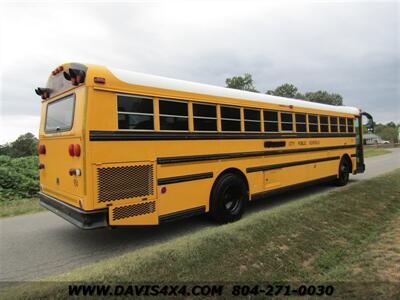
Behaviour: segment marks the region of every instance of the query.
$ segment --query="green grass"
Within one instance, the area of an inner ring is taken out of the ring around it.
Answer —
[[[391,153],[391,151],[384,148],[380,148],[364,147],[364,156],[365,158],[382,155],[386,154]]]
[[[7,217],[15,216],[25,214],[37,212],[45,210],[39,205],[39,200],[36,198],[28,198],[26,199],[20,199],[5,201],[0,201],[0,218]]]
[[[394,293],[396,286],[390,284],[383,289],[377,282],[358,288],[358,284],[341,285],[337,282],[350,282],[379,281],[381,277],[371,272],[377,264],[368,252],[380,241],[382,236],[393,228],[393,222],[400,218],[400,169],[393,172],[320,195],[304,198],[270,209],[247,215],[239,222],[205,229],[199,232],[163,243],[156,246],[152,246],[81,268],[62,275],[43,279],[56,282],[78,281],[114,283],[165,282],[264,282],[285,281],[314,284],[330,282],[339,289],[338,293],[345,293],[343,288],[348,287],[357,291],[347,296],[370,297],[380,297]],[[40,285],[28,284],[7,292],[7,296],[43,297],[56,296],[61,298],[65,297],[67,284],[55,285],[44,283]],[[359,273],[353,273],[354,265],[358,267]]]

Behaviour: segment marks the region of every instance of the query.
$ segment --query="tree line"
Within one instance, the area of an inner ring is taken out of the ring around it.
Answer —
[[[312,102],[316,102],[325,104],[336,105],[338,106],[343,105],[343,97],[339,94],[335,93],[331,93],[324,91],[319,90],[314,92],[309,92],[303,93],[299,92],[298,88],[292,84],[288,83],[285,83],[272,90],[266,91],[266,94],[271,95],[284,97],[289,98],[293,98],[300,99]],[[255,92],[259,92],[256,88],[251,74],[246,73],[242,76],[235,76],[231,78],[226,78],[226,87],[231,88],[248,91]]]

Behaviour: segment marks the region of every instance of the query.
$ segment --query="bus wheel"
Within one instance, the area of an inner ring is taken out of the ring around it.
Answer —
[[[340,162],[339,169],[339,177],[335,180],[335,184],[338,186],[343,186],[347,184],[349,180],[350,168],[350,164],[347,158],[345,157],[343,157]]]
[[[248,194],[246,185],[241,178],[234,174],[230,173],[227,173],[220,176],[214,184],[211,194],[210,209],[211,218],[220,223],[226,223],[235,221],[240,219],[244,211],[248,198]]]

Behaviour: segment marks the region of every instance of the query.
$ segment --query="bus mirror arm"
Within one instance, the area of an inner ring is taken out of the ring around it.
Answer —
[[[366,117],[368,120],[367,124],[366,125],[367,129],[372,132],[374,132],[374,124],[372,115],[366,112],[362,112],[362,115]]]

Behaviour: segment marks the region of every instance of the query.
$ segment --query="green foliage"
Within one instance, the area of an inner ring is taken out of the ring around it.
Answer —
[[[231,78],[227,78],[226,81],[226,87],[231,88],[242,90],[250,91],[254,92],[258,92],[255,87],[253,82],[252,75],[248,73],[245,73],[243,77],[241,76],[235,76]]]
[[[30,156],[17,158],[13,158],[4,155],[0,155],[0,200],[1,202],[9,200],[24,198],[28,198],[36,195],[39,190],[39,177],[37,165],[38,165],[38,156]]]
[[[298,88],[293,85],[293,84],[286,83],[279,86],[273,90],[269,90],[268,89],[267,94],[272,95],[290,98],[304,99],[304,95],[303,95],[298,92]]]
[[[396,125],[394,122],[390,122],[385,125],[383,124],[375,124],[374,133],[379,136],[384,140],[390,141],[391,142],[398,143],[398,132],[400,125]]]
[[[307,92],[305,95],[304,99],[311,102],[316,102],[326,104],[339,106],[343,105],[343,99],[341,95],[334,93],[329,93],[326,91],[318,91],[314,92]]]
[[[0,155],[5,155],[13,157],[22,157],[36,155],[36,150],[38,142],[37,138],[31,133],[27,133],[25,134],[20,136],[13,142],[5,144],[0,146]]]
[[[292,84],[288,83],[284,83],[273,90],[268,90],[266,94],[272,95],[290,98],[303,99],[311,102],[315,102],[332,105],[343,105],[343,99],[341,95],[334,93],[329,93],[326,91],[306,92],[308,93],[303,94],[299,92],[297,87]]]

